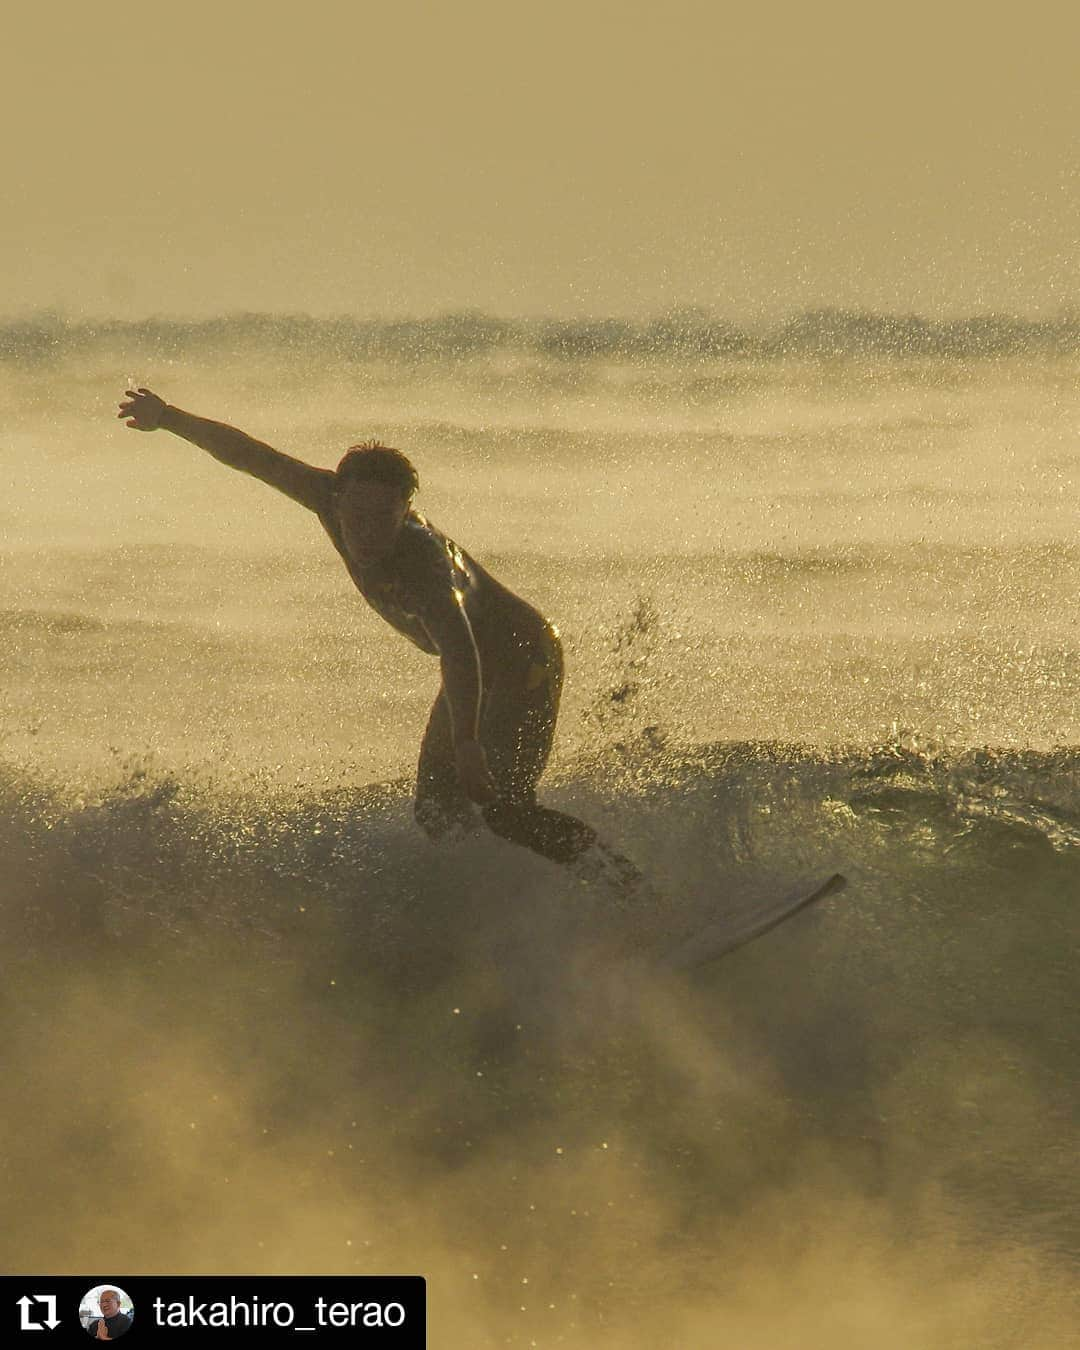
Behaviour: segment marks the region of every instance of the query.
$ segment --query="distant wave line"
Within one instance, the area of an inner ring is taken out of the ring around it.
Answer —
[[[541,361],[715,359],[731,360],[850,357],[955,359],[1066,354],[1080,351],[1080,315],[1071,313],[1040,320],[1005,314],[985,314],[946,320],[825,308],[805,311],[762,333],[750,332],[704,310],[681,310],[649,319],[506,319],[475,312],[457,312],[413,319],[327,318],[296,314],[240,313],[202,319],[155,317],[138,320],[111,318],[75,320],[53,312],[0,321],[0,362],[40,364],[119,345],[158,355],[181,356],[204,349],[238,355],[248,352],[285,352],[301,358],[307,352],[322,359],[419,361],[472,359],[504,353]]]

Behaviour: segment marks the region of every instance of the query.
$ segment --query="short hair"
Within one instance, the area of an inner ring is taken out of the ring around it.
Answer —
[[[419,489],[419,477],[415,465],[400,451],[373,440],[351,447],[342,458],[336,469],[334,489],[339,490],[353,482],[376,482],[398,488],[407,500]]]

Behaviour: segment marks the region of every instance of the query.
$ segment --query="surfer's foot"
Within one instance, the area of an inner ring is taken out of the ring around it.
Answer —
[[[601,885],[610,892],[620,901],[628,904],[655,900],[655,893],[645,877],[631,861],[602,843],[594,843],[570,864],[570,868],[578,879],[587,886]]]
[[[644,879],[639,870],[627,859],[600,843],[594,843],[577,857],[570,865],[575,874],[587,884],[603,883],[621,889],[639,884]]]

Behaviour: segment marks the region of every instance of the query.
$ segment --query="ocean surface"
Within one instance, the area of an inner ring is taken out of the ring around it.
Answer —
[[[473,315],[384,325],[251,316],[205,323],[72,324],[54,316],[0,326],[0,821],[5,1064],[0,1161],[8,1210],[0,1256],[9,1272],[418,1272],[428,1276],[433,1345],[873,1350],[1059,1349],[1080,1331],[1078,895],[1080,891],[1080,542],[1080,325],[982,319],[948,325],[824,313],[753,335],[686,313],[654,324],[502,322]],[[419,509],[561,627],[569,675],[544,800],[587,818],[650,875],[664,902],[641,914],[486,833],[439,849],[413,826],[408,794],[438,668],[366,609],[313,516],[166,433],[135,434],[115,419],[118,397],[136,384],[324,467],[369,436],[405,449],[421,471]],[[692,933],[730,905],[840,869],[850,888],[738,952],[677,981],[622,955]]]

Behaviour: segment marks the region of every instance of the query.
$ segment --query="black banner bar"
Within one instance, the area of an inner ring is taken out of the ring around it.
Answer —
[[[421,1276],[128,1276],[107,1274],[82,1276],[0,1276],[0,1339],[7,1343],[6,1332],[18,1338],[18,1344],[47,1348],[124,1340],[126,1350],[157,1345],[162,1337],[209,1337],[251,1330],[265,1343],[296,1345],[333,1339],[379,1350],[426,1350],[426,1282]]]

